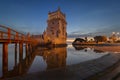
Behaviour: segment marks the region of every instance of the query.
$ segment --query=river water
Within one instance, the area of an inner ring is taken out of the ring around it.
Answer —
[[[33,53],[29,54],[30,55],[26,57],[25,48],[24,46],[23,51],[22,61],[21,59],[20,61],[19,54],[19,50],[17,50],[17,53],[15,54],[14,46],[14,45],[9,44],[11,45],[9,45],[8,56],[8,64],[7,69],[6,71],[6,67],[7,66],[3,65],[2,49],[2,45],[0,45],[0,78],[7,78],[12,77],[19,76],[27,74],[32,73],[43,71],[50,70],[57,68],[66,67],[66,66],[76,64],[90,60],[92,60],[100,57],[109,53],[106,52],[103,52],[98,50],[94,50],[92,47],[92,49],[88,47],[74,46],[70,45],[70,44],[66,47],[47,48],[44,48],[38,47]],[[16,57],[14,56],[17,55],[17,58],[14,58]]]

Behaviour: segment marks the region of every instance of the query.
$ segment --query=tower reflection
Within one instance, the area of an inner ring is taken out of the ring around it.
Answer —
[[[47,65],[47,70],[57,68],[65,67],[66,66],[66,62],[67,52],[66,47],[58,47],[56,48],[52,48],[44,50],[42,49],[40,53],[43,57],[43,58]]]

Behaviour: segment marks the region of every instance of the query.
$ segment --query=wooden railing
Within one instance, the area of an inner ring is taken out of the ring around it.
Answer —
[[[27,34],[22,33],[8,27],[1,25],[0,26],[0,40],[6,40],[11,41],[9,40],[16,41],[31,41],[31,38],[29,33]]]

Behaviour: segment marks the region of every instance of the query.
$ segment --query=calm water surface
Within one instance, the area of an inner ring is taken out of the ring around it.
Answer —
[[[6,70],[2,67],[7,67],[2,64],[3,63],[2,50],[2,45],[0,45],[0,78],[2,78],[18,76],[25,74],[31,73],[53,69],[67,66],[68,65],[78,64],[78,63],[86,61],[95,59],[107,54],[108,54],[107,52],[103,52],[98,50],[96,50],[89,48],[77,46],[68,45],[67,47],[48,48],[40,48],[40,47],[36,49],[33,53],[29,54],[30,55],[26,57],[25,48],[24,46],[23,50],[23,54],[22,61],[19,57],[19,51],[18,49],[16,54],[15,54],[14,46],[15,45],[9,45],[8,62],[8,70]],[[15,55],[18,57],[16,58],[15,59]]]

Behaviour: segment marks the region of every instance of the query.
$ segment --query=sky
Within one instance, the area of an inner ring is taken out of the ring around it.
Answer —
[[[47,25],[48,12],[51,11],[55,11],[60,7],[62,12],[66,14],[67,27],[67,31],[68,35],[74,36],[79,35],[85,35],[83,36],[90,35],[109,35],[113,32],[120,32],[120,0],[0,0],[0,24],[3,25],[8,26],[19,31],[25,32],[29,32],[32,34],[39,34],[43,32],[46,29]]]

